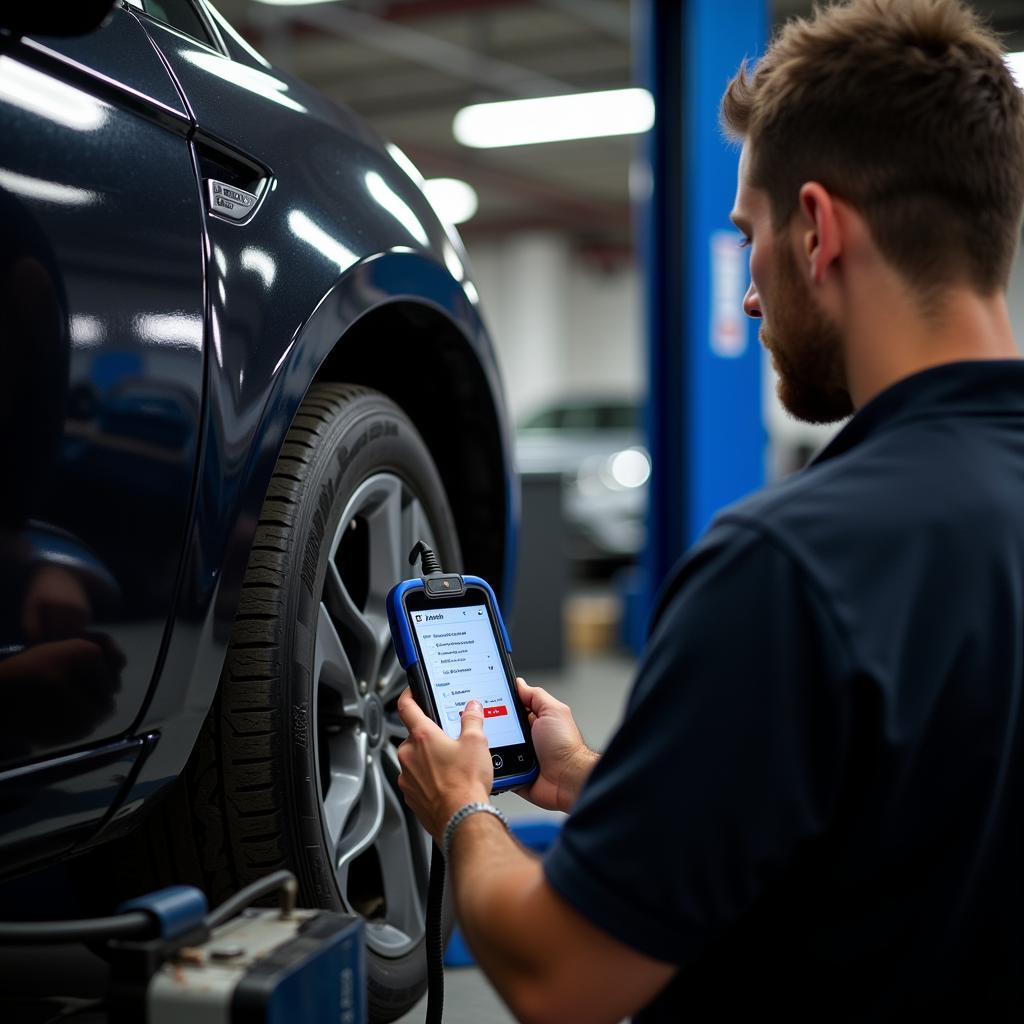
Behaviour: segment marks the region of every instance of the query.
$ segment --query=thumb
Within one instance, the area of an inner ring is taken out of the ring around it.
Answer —
[[[465,706],[461,719],[461,735],[465,736],[474,733],[482,733],[484,716],[483,713],[483,708],[480,702],[476,700],[470,700]]]

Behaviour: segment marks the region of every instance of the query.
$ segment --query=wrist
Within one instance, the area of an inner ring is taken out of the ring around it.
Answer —
[[[493,817],[500,821],[506,832],[510,832],[510,825],[504,814],[491,803],[484,801],[473,801],[462,806],[452,815],[445,828],[439,845],[447,862],[451,860],[451,848],[454,837],[457,832],[466,828],[466,822],[470,817],[477,816],[482,818]]]
[[[491,792],[480,787],[469,787],[446,797],[439,808],[440,812],[435,827],[434,835],[440,847],[444,831],[454,814],[467,804],[488,802]]]
[[[579,747],[570,758],[559,780],[557,796],[558,809],[565,812],[570,812],[582,788],[599,757],[597,753],[581,743]]]

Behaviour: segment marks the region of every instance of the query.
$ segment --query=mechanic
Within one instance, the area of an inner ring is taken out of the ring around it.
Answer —
[[[664,592],[623,721],[600,760],[586,748],[567,708],[542,690],[521,684],[543,773],[525,795],[540,806],[572,811],[543,862],[520,849],[493,814],[467,815],[451,836],[450,868],[458,918],[478,961],[512,1011],[526,1022],[756,1020],[774,1011],[790,1021],[1024,1020],[1024,711],[1024,372],[1011,331],[1005,295],[1024,203],[1024,99],[1005,66],[998,42],[969,9],[951,0],[855,0],[785,25],[752,71],[741,66],[722,101],[723,124],[743,145],[732,219],[749,242],[751,284],[743,303],[780,375],[779,395],[793,415],[819,423],[854,417],[805,471],[725,510],[675,572]],[[437,841],[458,808],[488,796],[492,774],[479,706],[467,707],[460,741],[448,739],[405,693],[400,708],[411,733],[399,750],[405,799]]]

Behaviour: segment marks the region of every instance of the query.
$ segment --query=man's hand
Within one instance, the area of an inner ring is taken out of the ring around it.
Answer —
[[[517,678],[519,696],[528,712],[532,740],[539,761],[540,775],[530,786],[520,788],[518,792],[536,805],[549,810],[569,811],[598,757],[596,753],[587,747],[575,722],[570,708],[541,688],[529,686],[522,678]]]
[[[398,749],[398,756],[402,771],[399,777],[399,784],[408,806],[440,846],[445,828],[453,813],[467,803],[487,800],[493,784],[493,769],[488,744],[483,731],[483,708],[478,701],[468,701],[462,716],[460,739],[454,740],[424,714],[407,688],[398,699],[398,711],[410,734]]]

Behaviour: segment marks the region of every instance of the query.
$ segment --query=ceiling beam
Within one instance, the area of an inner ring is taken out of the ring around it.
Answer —
[[[617,39],[628,43],[632,41],[632,25],[629,10],[613,0],[534,0],[541,6],[568,15]]]
[[[391,20],[417,20],[454,15],[474,15],[511,7],[522,8],[532,0],[392,0],[377,12],[377,16]]]
[[[279,28],[283,21],[295,20],[346,40],[358,40],[379,50],[501,94],[518,97],[572,93],[577,91],[571,84],[489,56],[418,30],[338,5],[317,5],[289,9],[267,7],[251,13],[263,28]]]

